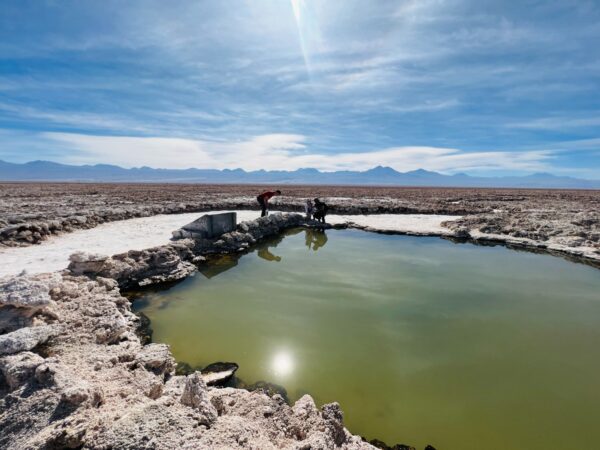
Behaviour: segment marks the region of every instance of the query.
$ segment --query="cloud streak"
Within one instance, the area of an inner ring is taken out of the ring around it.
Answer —
[[[541,118],[523,122],[511,124],[507,125],[516,128],[550,130],[562,130],[576,128],[600,127],[600,116],[595,117],[576,118],[572,117],[555,117]]]
[[[381,163],[404,169],[423,167],[434,170],[488,173],[543,170],[577,174],[582,170],[600,171],[600,161],[591,157],[598,134],[600,59],[600,7],[587,0],[553,0],[545,2],[508,2],[500,0],[405,0],[398,2],[347,0],[277,0],[213,2],[143,0],[92,2],[28,2],[4,0],[0,12],[0,129],[5,131],[0,156],[33,159],[48,158],[92,163],[103,162],[137,166],[136,159],[155,166],[211,166],[289,168],[309,165],[330,170],[347,167],[364,168]],[[123,153],[136,148],[135,159]],[[586,142],[586,152],[574,149]]]
[[[509,170],[522,171],[533,171],[546,170],[555,153],[551,151],[535,151],[505,152],[491,151],[465,152],[458,149],[429,147],[398,147],[358,152],[344,152],[333,154],[315,153],[307,148],[305,136],[290,134],[275,134],[255,136],[246,140],[230,142],[154,137],[99,136],[63,133],[44,133],[44,138],[70,148],[69,156],[60,162],[76,164],[109,163],[130,168],[144,166],[156,168],[193,168],[212,169],[241,168],[247,170],[292,170],[310,167],[325,171],[348,170],[367,170],[378,165],[390,166],[399,171],[406,171],[422,168],[449,173],[476,170],[503,171]]]

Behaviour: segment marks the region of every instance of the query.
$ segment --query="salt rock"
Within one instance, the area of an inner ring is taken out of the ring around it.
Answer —
[[[195,372],[195,373],[186,377],[185,384],[181,398],[181,403],[185,405],[193,408],[200,412],[202,416],[200,420],[201,423],[208,426],[213,424],[217,419],[217,411],[210,401],[208,396],[206,383],[203,380],[199,372]]]
[[[296,402],[292,407],[292,411],[294,415],[301,419],[307,419],[317,414],[318,410],[313,399],[310,395],[306,394],[298,400]]]
[[[322,416],[325,421],[326,425],[329,430],[336,445],[342,445],[346,439],[346,433],[343,424],[343,414],[338,403],[336,402],[323,405],[321,412]]]
[[[175,361],[170,352],[169,346],[165,344],[152,343],[143,347],[141,351],[137,354],[136,359],[141,365],[157,374],[171,373],[175,367]]]
[[[68,269],[74,274],[79,275],[89,273],[95,273],[100,271],[109,257],[105,255],[85,252],[77,252],[69,256],[70,263]]]
[[[52,337],[58,333],[58,327],[51,325],[41,325],[41,326],[21,328],[17,330],[0,336],[0,355],[8,355],[31,350],[40,344],[47,342]]]
[[[84,402],[90,398],[91,391],[87,385],[83,384],[79,384],[70,387],[64,390],[62,394],[61,400],[68,403],[72,405],[78,405]]]
[[[0,359],[0,372],[3,376],[10,389],[13,390],[24,384],[33,377],[37,367],[45,361],[41,356],[31,352],[24,352],[19,354],[6,356]]]
[[[61,278],[60,274],[56,273],[30,276],[26,275],[5,278],[0,280],[0,306],[11,306],[36,310],[44,308],[50,305],[52,302],[49,291],[60,284]]]

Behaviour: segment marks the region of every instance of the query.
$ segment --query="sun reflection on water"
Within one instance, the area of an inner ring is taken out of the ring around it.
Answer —
[[[280,351],[274,355],[271,362],[271,366],[272,370],[276,375],[280,376],[284,376],[288,375],[292,373],[294,369],[294,360],[292,356],[289,352],[285,351]]]

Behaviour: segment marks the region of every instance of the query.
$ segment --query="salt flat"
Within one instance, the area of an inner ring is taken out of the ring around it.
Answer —
[[[385,231],[412,234],[435,235],[453,235],[452,231],[442,226],[442,222],[457,220],[462,216],[457,216],[430,214],[375,214],[373,215],[333,215],[327,216],[327,221],[332,224],[347,224],[366,229],[380,231]]]
[[[131,250],[140,250],[168,243],[173,231],[201,216],[202,212],[161,215],[105,223],[91,229],[80,230],[49,238],[38,245],[10,248],[0,250],[0,276],[15,275],[25,271],[29,273],[40,273],[66,269],[70,255],[78,250],[109,255],[121,253]],[[410,214],[377,214],[375,215],[329,215],[326,220],[332,224],[351,223],[361,228],[415,234],[451,234],[448,229],[441,226],[442,221],[457,220],[461,216]],[[238,210],[238,222],[255,219],[261,215],[258,211]],[[226,211],[210,211],[216,213]]]

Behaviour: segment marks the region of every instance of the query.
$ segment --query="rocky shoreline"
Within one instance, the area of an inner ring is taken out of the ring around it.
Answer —
[[[253,243],[304,223],[301,215],[276,215],[240,224],[237,230],[217,238],[210,246],[199,249],[193,240],[184,240],[156,248],[109,257],[81,253],[73,255],[69,269],[58,273],[19,276],[2,280],[0,287],[0,429],[0,448],[40,449],[76,448],[95,449],[249,448],[332,449],[365,449],[376,448],[344,428],[342,413],[337,403],[328,404],[319,409],[307,394],[290,407],[280,394],[268,395],[265,391],[208,387],[199,371],[185,376],[175,374],[175,362],[167,345],[156,343],[143,345],[136,331],[140,328],[140,319],[130,311],[130,302],[120,294],[123,289],[176,280],[189,275],[208,253],[245,252]],[[380,449],[386,445],[375,440]],[[390,448],[409,449],[406,445]]]
[[[345,429],[339,405],[334,403],[318,409],[309,395],[290,406],[281,395],[267,395],[266,391],[208,387],[199,372],[178,376],[168,346],[156,343],[144,344],[136,333],[141,320],[131,312],[129,302],[120,291],[181,279],[193,273],[209,253],[243,253],[260,240],[289,228],[308,225],[298,214],[277,214],[239,225],[236,231],[223,235],[200,249],[194,240],[185,239],[158,247],[110,256],[81,253],[73,254],[68,269],[58,273],[27,275],[0,280],[0,429],[0,448],[89,448],[99,449],[122,448],[261,448],[327,449],[410,448],[402,445],[391,447],[373,440],[374,447]],[[539,249],[577,257],[592,263],[600,261],[598,193],[587,193],[567,210],[532,214],[529,228],[521,226],[528,218],[525,200],[508,212],[491,208],[490,203],[479,203],[465,216],[446,224],[445,237],[487,243],[499,242],[520,248]],[[337,211],[362,213],[363,204],[342,198],[330,202]],[[3,246],[30,245],[55,232],[21,242],[15,236],[6,234],[4,226],[1,233]],[[127,214],[152,214],[159,210],[134,204]],[[420,209],[449,213],[437,198]],[[380,212],[393,212],[378,199],[364,199]],[[381,232],[394,232],[354,223],[340,225]],[[299,197],[279,207],[297,208],[301,201]],[[82,228],[94,226],[95,220],[76,221]],[[17,214],[9,226],[19,225],[24,216]],[[245,198],[241,205],[252,206],[251,200]],[[102,216],[104,221],[123,216]],[[47,214],[42,220],[54,220],[52,214]],[[403,200],[391,200],[398,208]]]
[[[446,222],[447,236],[468,239],[478,242],[504,243],[514,247],[548,251],[557,254],[571,255],[593,263],[600,261],[600,191],[482,189],[370,188],[336,186],[287,186],[285,195],[274,202],[273,208],[286,211],[302,211],[304,199],[319,196],[325,198],[333,214],[341,215],[406,214],[443,214],[457,216],[456,220]],[[80,229],[89,229],[106,222],[153,215],[215,210],[239,210],[256,208],[253,192],[262,190],[262,186],[202,185],[161,185],[14,183],[0,185],[3,195],[0,201],[0,247],[27,246],[41,242],[49,237]],[[350,226],[371,231],[391,231],[372,226],[351,223]]]
[[[323,197],[331,207],[331,213],[342,215],[373,214],[443,214],[463,217],[449,227],[457,233],[468,230],[476,240],[484,237],[524,243],[528,240],[548,246],[585,249],[579,252],[582,257],[600,255],[600,191],[570,190],[401,188],[339,186],[286,186],[284,196],[275,200],[273,208],[284,211],[302,211],[304,198]],[[106,222],[153,215],[218,210],[256,209],[255,194],[265,186],[238,185],[107,184],[54,183],[0,183],[0,246],[28,246],[42,241],[50,236],[93,227]]]
[[[254,192],[267,188],[263,186],[185,185],[104,184],[50,183],[0,183],[0,190],[3,194],[0,200],[0,246],[28,246],[42,241],[53,235],[58,235],[80,229],[90,229],[102,223],[163,214],[176,214],[217,210],[240,210],[257,208]],[[410,201],[367,197],[337,197],[328,197],[328,203],[337,214],[375,214],[379,213],[420,214],[463,214],[466,210],[459,205],[436,200],[421,201],[418,197]],[[273,200],[274,208],[283,211],[303,211],[305,197],[324,196],[319,192],[314,192],[309,189],[289,186],[286,196]],[[340,188],[323,187],[323,192],[337,193]]]

